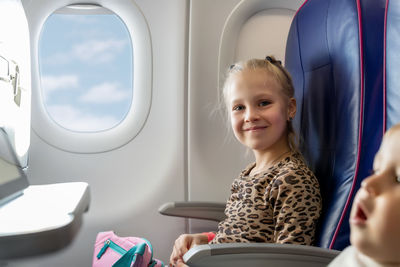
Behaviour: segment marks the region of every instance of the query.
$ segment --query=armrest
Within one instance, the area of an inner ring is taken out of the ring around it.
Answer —
[[[317,247],[285,244],[245,243],[230,243],[228,244],[211,244],[195,246],[186,253],[183,258],[187,265],[191,267],[200,267],[204,266],[211,267],[217,267],[228,266],[232,267],[241,266],[262,266],[285,267],[319,267],[326,266],[341,252]]]
[[[159,213],[164,215],[181,217],[211,220],[219,222],[226,218],[224,212],[226,204],[225,203],[207,202],[169,202],[162,205],[159,209]]]

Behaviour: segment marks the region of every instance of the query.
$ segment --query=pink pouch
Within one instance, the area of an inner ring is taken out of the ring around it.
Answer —
[[[148,267],[146,266],[155,267],[162,267],[165,265],[160,261],[153,258],[153,250],[149,241],[143,238],[135,237],[119,237],[112,231],[105,232],[101,232],[97,235],[94,247],[94,252],[92,266],[95,267]]]

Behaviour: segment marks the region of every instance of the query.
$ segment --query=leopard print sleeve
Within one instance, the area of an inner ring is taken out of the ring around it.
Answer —
[[[313,244],[316,225],[318,219],[320,215],[321,207],[321,198],[319,190],[319,185],[317,180],[313,174],[303,163],[292,169],[290,165],[278,175],[277,175],[272,183],[269,198],[270,203],[273,204],[273,218],[275,226],[274,237],[276,243],[282,243],[308,245]]]

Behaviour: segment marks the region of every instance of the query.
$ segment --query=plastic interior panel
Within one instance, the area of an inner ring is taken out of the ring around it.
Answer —
[[[330,250],[307,246],[272,244],[242,243],[240,244],[227,244],[205,245],[196,246],[187,252],[184,256],[185,262],[191,266],[199,267],[202,266],[212,267],[227,266],[266,266],[283,267],[292,266],[309,267],[326,266],[332,259],[338,255],[339,251]]]
[[[14,151],[10,144],[6,133],[0,128],[0,206],[5,203],[14,198],[22,193],[22,190],[28,187],[29,183],[26,175],[19,164]]]
[[[29,32],[28,23],[20,0],[4,0],[0,2],[0,206],[10,200],[21,194],[22,190],[29,185],[27,178],[23,170],[28,167],[28,153],[30,143],[31,91],[31,76],[30,61]]]
[[[159,213],[164,215],[181,217],[211,220],[218,222],[222,221],[226,217],[224,211],[227,203],[198,202],[170,202],[162,205],[159,209]]]
[[[127,0],[118,1],[118,2],[102,0],[98,1],[92,0],[85,1],[85,3],[90,4],[100,5],[118,14],[125,24],[131,36],[133,51],[133,66],[134,71],[133,88],[134,92],[131,107],[126,117],[119,125],[106,131],[87,133],[73,132],[65,129],[58,125],[48,116],[43,103],[40,86],[40,77],[38,64],[38,45],[41,29],[48,16],[58,9],[68,5],[82,3],[78,0],[62,0],[58,1],[44,0],[40,8],[35,8],[33,2],[26,6],[31,31],[32,51],[32,65],[34,70],[32,83],[34,90],[32,97],[32,126],[34,130],[43,140],[49,144],[66,151],[81,153],[94,153],[103,152],[115,149],[127,143],[135,137],[141,130],[147,119],[151,104],[152,84],[152,47],[150,34],[147,23],[142,13],[139,8],[134,2]]]
[[[21,167],[25,169],[28,165],[28,152],[30,144],[31,118],[31,67],[29,37],[29,25],[22,5],[20,0],[5,0],[0,2],[0,75],[2,79],[0,81],[0,127],[6,132],[8,140]],[[4,155],[0,151],[0,157]]]
[[[88,184],[81,182],[74,182],[72,183],[64,183],[41,185],[33,185],[24,190],[24,195],[14,200],[6,205],[0,207],[0,251],[0,259],[9,259],[27,257],[52,252],[63,248],[70,244],[78,232],[82,223],[82,214],[88,210],[90,202],[90,193]],[[20,218],[22,213],[24,213],[24,219]]]
[[[285,57],[285,51],[286,41],[290,26],[296,10],[288,9],[282,9],[274,8],[272,9],[268,9],[258,12],[252,16],[243,24],[237,39],[234,60],[235,62],[252,58],[265,58],[266,55],[273,55],[278,59],[283,61]]]
[[[220,41],[218,64],[218,80],[221,86],[226,71],[231,64],[237,59],[236,46],[231,44],[236,44],[240,33],[239,28],[240,30],[247,20],[255,14],[264,10],[273,9],[287,9],[295,11],[299,8],[303,1],[299,0],[292,1],[286,0],[272,0],[268,1],[258,0],[251,1],[245,0],[241,0],[226,19]],[[266,48],[266,53],[268,49]]]

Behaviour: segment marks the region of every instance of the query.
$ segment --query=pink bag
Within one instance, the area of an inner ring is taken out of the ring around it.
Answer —
[[[149,241],[143,238],[133,237],[119,237],[112,231],[108,231],[106,232],[101,232],[97,235],[94,247],[93,263],[92,264],[93,267],[149,267],[164,267],[163,262],[153,258],[153,250]]]

